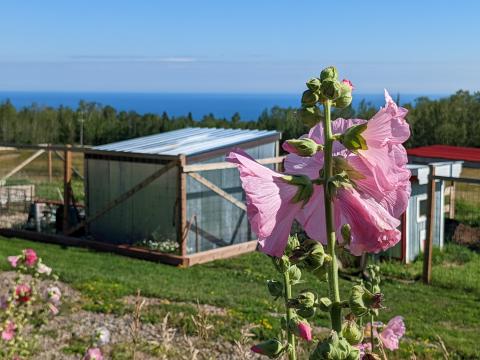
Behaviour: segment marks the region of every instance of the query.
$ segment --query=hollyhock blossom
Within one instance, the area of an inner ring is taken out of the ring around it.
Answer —
[[[258,163],[241,149],[236,149],[227,156],[226,160],[237,165],[240,175],[242,186],[246,194],[247,215],[253,230],[258,236],[261,251],[269,255],[280,257],[285,249],[293,222],[295,217],[301,210],[303,203],[295,200],[299,189],[298,185],[293,185],[285,180],[285,175],[276,172]]]
[[[398,349],[399,343],[400,338],[404,336],[406,330],[404,322],[402,316],[396,316],[390,320],[382,331],[378,335],[378,337],[382,343],[384,347],[392,351]]]
[[[96,345],[99,346],[103,346],[109,343],[110,341],[110,331],[105,327],[101,327],[97,329],[96,328],[94,335],[94,340]]]
[[[11,321],[7,321],[5,327],[5,328],[2,332],[1,336],[4,341],[12,341],[15,336],[15,332],[16,328],[15,323]]]
[[[25,262],[28,267],[32,267],[37,262],[38,258],[37,254],[36,253],[33,249],[25,249],[24,252]]]
[[[30,286],[26,284],[21,284],[16,286],[15,291],[16,296],[18,302],[23,303],[28,302],[30,299],[32,294],[32,290]]]
[[[299,336],[305,340],[307,341],[311,341],[312,339],[312,333],[310,325],[306,322],[304,322],[300,321],[298,325],[298,336]]]
[[[349,247],[354,255],[359,255],[364,252],[377,252],[388,249],[400,240],[400,232],[396,229],[400,223],[396,218],[405,211],[410,193],[410,173],[406,168],[406,152],[401,144],[409,137],[408,125],[403,118],[407,110],[397,107],[386,92],[386,107],[382,109],[369,121],[358,119],[338,119],[332,122],[332,132],[341,134],[355,125],[367,124],[361,134],[366,143],[366,149],[348,150],[339,142],[333,143],[333,157],[346,160],[347,168],[354,176],[355,189],[340,189],[335,196],[335,218],[340,240],[340,227],[347,222],[352,226],[352,241]],[[316,186],[312,198],[296,217],[311,238],[326,243],[326,235],[325,224],[318,220],[323,218],[324,206],[323,195],[317,194],[324,191],[321,186]],[[317,179],[323,166],[323,153],[319,152],[311,157],[301,157],[295,154],[288,154],[284,164],[287,173],[307,175],[312,179]],[[307,136],[321,145],[324,141],[323,125],[319,124],[312,128]],[[363,214],[370,221],[365,221],[357,214]]]
[[[53,269],[49,267],[42,263],[38,263],[37,265],[37,269],[36,269],[38,273],[43,274],[49,276],[51,274],[52,270]]]
[[[83,358],[83,360],[103,360],[103,356],[101,350],[98,348],[91,348],[89,349],[88,349],[87,353]]]
[[[20,256],[10,256],[6,259],[8,259],[8,261],[13,268],[16,268],[20,259]]]
[[[47,288],[46,293],[47,300],[51,303],[57,306],[61,303],[60,302],[62,294],[59,288],[55,286],[50,286],[52,287]]]

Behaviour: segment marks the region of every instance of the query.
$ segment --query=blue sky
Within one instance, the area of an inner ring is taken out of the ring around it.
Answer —
[[[472,0],[443,1],[439,0],[369,1],[365,0],[321,1],[244,0],[240,1],[152,1],[141,0],[131,1],[89,0],[75,1],[55,0],[31,1],[0,0],[0,90],[176,92],[255,92],[294,93],[303,90],[305,80],[316,75],[324,66],[335,64],[343,76],[351,79],[360,93],[377,93],[385,87],[394,92],[422,94],[449,93],[459,89],[480,90],[480,2]]]

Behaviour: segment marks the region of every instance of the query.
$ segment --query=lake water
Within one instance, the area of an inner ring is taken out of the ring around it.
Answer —
[[[98,103],[102,105],[109,105],[118,110],[128,111],[133,110],[140,114],[151,113],[160,114],[165,111],[171,116],[187,115],[190,111],[195,119],[199,119],[204,115],[211,113],[218,117],[230,118],[235,112],[239,112],[242,120],[256,120],[263,110],[276,106],[285,107],[298,107],[300,103],[300,94],[212,94],[192,93],[188,94],[174,93],[117,93],[95,92],[16,92],[0,91],[0,103],[9,98],[17,108],[29,106],[33,103],[43,106],[57,107],[61,105],[76,108],[80,100]],[[354,94],[353,104],[356,108],[363,98],[377,108],[385,104],[383,94]],[[427,96],[433,99],[438,99],[444,95],[426,94],[400,94],[400,104],[413,103],[415,99],[421,96]],[[390,94],[396,100],[397,94]]]

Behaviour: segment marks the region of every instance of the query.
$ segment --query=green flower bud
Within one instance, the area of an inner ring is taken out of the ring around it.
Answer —
[[[332,301],[327,297],[321,297],[318,302],[318,306],[321,311],[328,312],[330,311],[332,305]]]
[[[341,96],[341,90],[340,83],[336,80],[331,80],[329,79],[327,80],[322,81],[320,91],[321,89],[321,92],[326,98],[330,100],[334,100]]]
[[[290,265],[290,261],[288,257],[288,256],[283,255],[281,258],[273,257],[271,257],[272,261],[273,261],[274,265],[278,272],[283,274],[284,273],[289,269]]]
[[[330,66],[324,69],[323,69],[320,75],[320,81],[322,82],[325,80],[337,80],[338,78],[338,72],[335,66]]]
[[[359,351],[351,346],[345,338],[339,337],[337,333],[332,330],[329,337],[318,345],[314,352],[310,355],[309,360],[359,360]]]
[[[289,236],[286,249],[285,252],[288,254],[292,253],[294,251],[300,247],[300,243],[298,239],[297,235],[289,235]]]
[[[319,95],[316,93],[310,90],[306,90],[303,94],[301,100],[302,105],[307,106],[314,106],[319,100]]]
[[[378,309],[382,307],[381,302],[382,304],[383,296],[381,293],[372,293],[361,285],[354,285],[351,290],[349,300],[349,306],[351,311],[355,316],[359,317],[364,316],[368,314],[378,314]]]
[[[365,140],[361,134],[367,129],[367,124],[361,124],[359,125],[355,125],[349,128],[341,135],[339,139],[343,146],[344,146],[351,151],[355,153],[359,150],[367,150],[368,148],[367,144]]]
[[[286,143],[288,144],[286,150],[290,152],[304,157],[308,156],[312,156],[318,152],[323,150],[323,145],[316,143],[313,139],[307,138],[303,138],[299,139],[295,139],[287,140]]]
[[[314,240],[310,240],[305,241],[302,247],[305,249],[306,257],[305,255],[304,261],[305,267],[312,271],[316,270],[323,266],[325,262],[329,262],[331,259],[331,257],[325,253],[323,246],[318,242]]]
[[[296,265],[292,265],[288,270],[289,278],[291,283],[294,284],[299,282],[301,278],[301,271]]]
[[[336,174],[345,174],[348,182],[365,179],[365,177],[362,173],[354,168],[345,158],[338,156],[334,156],[333,159],[333,173]]]
[[[319,108],[316,106],[312,106],[310,107],[305,107],[296,112],[298,113],[297,114],[305,125],[312,127],[321,121],[321,114]]]
[[[351,94],[344,94],[346,95],[341,95],[337,98],[335,100],[333,104],[332,105],[337,108],[342,109],[346,108],[347,107],[351,104],[353,99]]]
[[[269,292],[272,297],[277,298],[281,297],[283,294],[284,289],[284,285],[280,282],[275,280],[268,280],[267,283],[267,287]]]
[[[294,203],[303,202],[303,205],[305,205],[313,194],[313,184],[309,177],[302,175],[286,175],[282,177],[283,180],[292,185],[296,185],[298,188],[297,192],[291,201]]]
[[[270,358],[277,358],[282,354],[284,350],[284,346],[283,345],[279,340],[275,339],[270,339],[255,345],[251,347],[251,351],[252,351],[259,354],[268,356]]]
[[[343,224],[341,228],[341,232],[344,243],[344,244],[349,245],[351,241],[351,226],[348,224]]]
[[[363,332],[362,330],[357,324],[354,320],[349,320],[345,321],[342,327],[342,336],[352,345],[356,345],[360,343],[363,339]]]
[[[316,298],[315,294],[309,291],[301,291],[295,298],[291,299],[290,298],[289,305],[290,307],[299,308],[314,307]]]
[[[320,79],[316,78],[312,78],[307,81],[306,85],[308,89],[314,92],[318,91],[320,88],[320,83],[321,85]]]
[[[303,308],[300,308],[296,309],[297,314],[302,317],[306,319],[313,317],[315,315],[316,309],[315,307],[307,307]]]

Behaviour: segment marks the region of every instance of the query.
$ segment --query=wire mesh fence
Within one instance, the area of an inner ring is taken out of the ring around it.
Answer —
[[[448,237],[456,242],[480,248],[480,169],[467,169],[463,170],[461,179],[446,182],[445,195],[446,231]]]
[[[59,230],[59,215],[63,210],[64,193],[65,189],[64,178],[64,168],[65,154],[61,151],[39,149],[29,150],[31,149],[0,148],[0,228],[25,229],[54,233]],[[72,202],[74,207],[82,209],[84,198],[83,169],[83,153],[72,153],[72,179],[70,184],[73,196]]]

